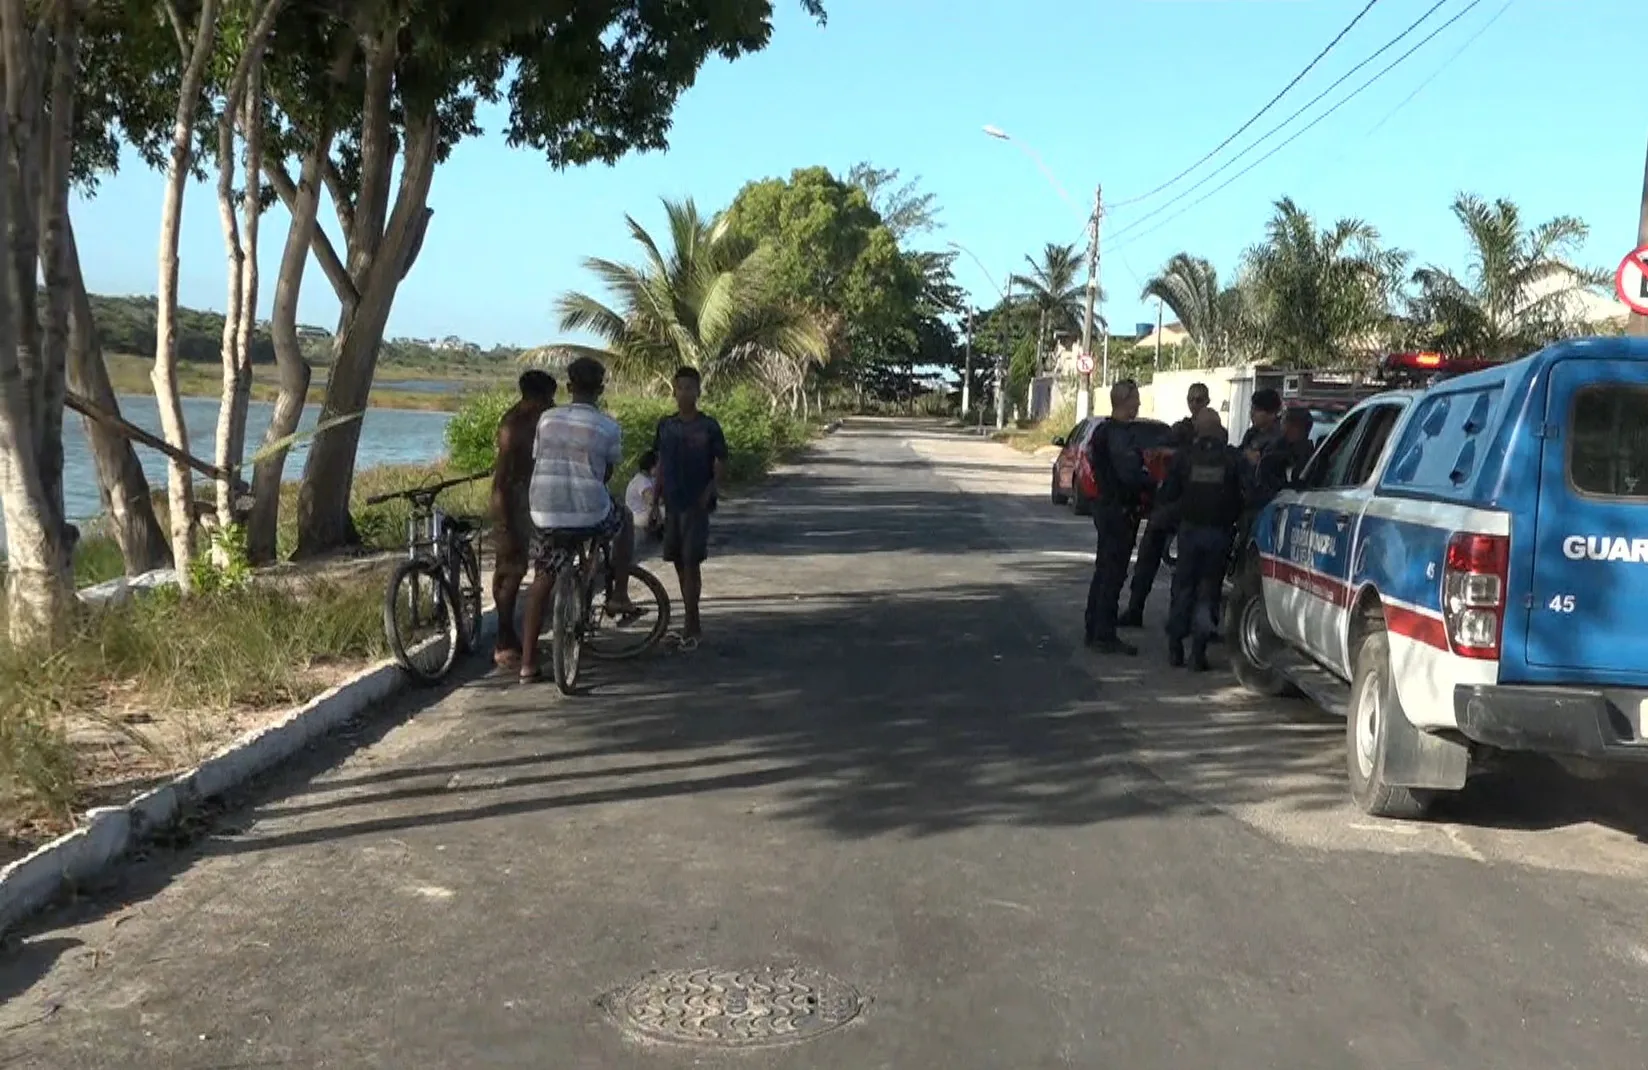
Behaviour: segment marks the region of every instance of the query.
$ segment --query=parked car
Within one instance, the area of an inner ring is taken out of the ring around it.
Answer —
[[[1056,505],[1068,505],[1076,515],[1089,515],[1099,492],[1091,467],[1088,448],[1092,435],[1109,417],[1090,417],[1079,422],[1068,434],[1054,439],[1052,444],[1062,448],[1053,462],[1051,477],[1051,502]],[[1133,422],[1133,432],[1141,446],[1147,468],[1158,483],[1166,476],[1174,452],[1172,427],[1164,422],[1152,419],[1140,419]],[[1146,513],[1149,508],[1148,499],[1144,504]]]
[[[1396,390],[1364,400],[1333,428],[1297,481],[1261,512],[1239,557],[1224,616],[1235,675],[1248,689],[1271,696],[1297,690],[1346,717],[1346,761],[1351,798],[1366,813],[1389,817],[1417,817],[1438,794],[1455,790],[1498,749],[1611,761],[1648,761],[1648,632],[1640,624],[1648,589],[1648,539],[1641,538],[1648,496],[1648,341],[1596,338],[1561,342],[1519,361],[1447,380],[1424,391]]]

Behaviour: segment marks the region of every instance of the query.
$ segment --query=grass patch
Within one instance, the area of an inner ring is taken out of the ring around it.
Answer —
[[[388,656],[381,620],[382,576],[337,583],[312,582],[299,589],[255,585],[242,590],[181,599],[174,591],[157,591],[115,608],[85,611],[65,640],[50,649],[0,647],[0,821],[14,852],[63,830],[85,805],[120,798],[198,760],[258,722],[258,715],[303,703],[358,666]]]

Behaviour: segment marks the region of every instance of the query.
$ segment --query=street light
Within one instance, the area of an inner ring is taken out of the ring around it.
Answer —
[[[1014,138],[1005,131],[993,125],[984,125],[983,130],[989,137],[1012,143],[1028,156],[1054,188],[1062,200],[1074,210],[1078,216],[1085,218],[1085,214],[1067,192],[1054,174],[1046,165],[1039,154],[1032,148],[1023,142]]]
[[[964,253],[972,259],[1001,298],[1004,305],[1011,304],[1012,276],[1008,276],[1007,286],[1005,291],[998,285],[990,271],[973,251],[958,242],[951,240],[946,243],[949,248]],[[968,318],[968,342],[965,354],[964,372],[962,386],[962,410],[964,419],[970,404],[971,357],[972,315],[969,309]],[[996,372],[997,418],[998,430],[1004,425],[1004,409],[1001,390],[1003,376],[1001,355],[997,354]],[[980,425],[982,430],[983,412],[981,408]],[[994,129],[987,127],[987,132]]]

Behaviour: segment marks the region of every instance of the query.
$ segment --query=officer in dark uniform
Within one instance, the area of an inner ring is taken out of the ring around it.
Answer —
[[[1142,500],[1152,484],[1131,427],[1140,407],[1137,382],[1125,378],[1110,387],[1111,415],[1090,437],[1089,458],[1098,491],[1092,514],[1097,536],[1095,563],[1085,614],[1085,639],[1088,646],[1103,653],[1137,655],[1137,648],[1121,640],[1117,633],[1119,601],[1139,525]]]
[[[1292,407],[1286,410],[1281,422],[1281,436],[1260,454],[1254,485],[1247,506],[1256,512],[1296,479],[1314,452],[1315,445],[1310,441],[1310,434],[1315,422],[1308,409]]]
[[[1185,664],[1184,640],[1192,638],[1191,667],[1197,671],[1207,670],[1206,648],[1215,628],[1214,614],[1235,525],[1243,506],[1241,455],[1229,446],[1216,412],[1205,410],[1195,418],[1196,439],[1190,448],[1179,452],[1161,490],[1163,499],[1175,503],[1179,509],[1178,560],[1173,574],[1167,631],[1170,663],[1177,668]]]
[[[1278,391],[1267,388],[1255,392],[1251,405],[1251,425],[1244,435],[1239,448],[1242,460],[1241,485],[1245,505],[1235,535],[1237,544],[1244,543],[1253,521],[1262,505],[1267,501],[1259,484],[1259,463],[1262,457],[1282,439],[1280,420],[1282,401]]]
[[[1134,565],[1128,608],[1118,620],[1121,628],[1138,628],[1143,626],[1143,611],[1167,548],[1177,527],[1178,521],[1176,508],[1158,502],[1153,509],[1140,542]],[[1189,415],[1172,426],[1174,449],[1181,450],[1189,448],[1195,439],[1193,421],[1198,413],[1207,409],[1211,401],[1207,385],[1199,382],[1191,385],[1186,398]]]

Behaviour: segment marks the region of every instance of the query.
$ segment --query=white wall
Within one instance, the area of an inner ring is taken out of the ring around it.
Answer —
[[[1207,386],[1212,407],[1219,412],[1227,430],[1238,436],[1247,429],[1252,392],[1253,370],[1251,366],[1224,366],[1226,367],[1161,371],[1156,373],[1151,384],[1141,389],[1141,415],[1170,423],[1190,415],[1185,399],[1191,384],[1199,382]]]

